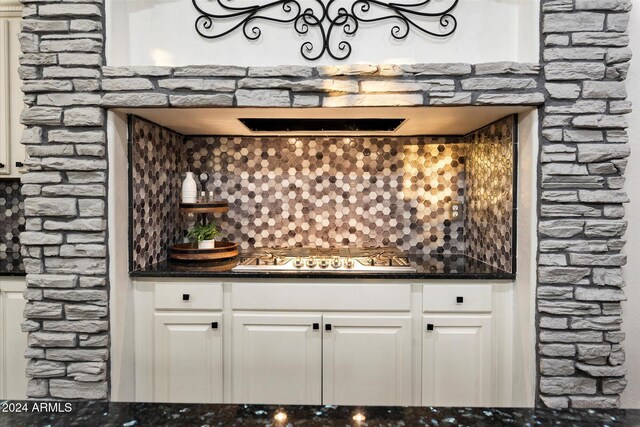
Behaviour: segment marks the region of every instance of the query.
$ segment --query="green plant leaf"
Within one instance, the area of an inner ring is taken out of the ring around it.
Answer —
[[[201,242],[205,240],[212,240],[220,234],[214,222],[210,222],[209,224],[205,225],[197,224],[192,227],[189,231],[187,236],[192,239],[198,242]]]

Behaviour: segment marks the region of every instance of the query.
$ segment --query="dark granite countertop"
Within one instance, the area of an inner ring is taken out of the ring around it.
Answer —
[[[584,409],[560,410],[544,409],[397,407],[290,406],[280,407],[276,406],[142,403],[70,402],[70,412],[33,412],[33,406],[43,402],[19,402],[29,408],[29,413],[4,412],[4,402],[0,412],[0,425],[16,427],[23,426],[49,426],[53,427],[82,426],[226,426],[350,426],[517,426],[636,426],[640,424],[640,410],[596,410]],[[286,421],[277,423],[273,416],[280,411],[286,414]],[[357,412],[364,415],[366,421],[358,423],[352,419]],[[64,410],[66,402],[48,402],[56,403]]]
[[[0,276],[25,276],[25,272],[24,267],[20,253],[16,252],[0,252]]]
[[[416,272],[364,273],[349,273],[333,272],[329,270],[312,272],[264,272],[230,271],[235,264],[234,262],[227,264],[226,271],[220,271],[220,264],[194,263],[178,263],[170,261],[164,261],[130,273],[130,277],[192,277],[237,278],[310,279],[394,279],[399,280],[444,279],[462,279],[466,280],[477,279],[514,279],[515,275],[499,269],[490,265],[461,254],[432,254],[409,254],[409,259],[412,265],[416,268]]]

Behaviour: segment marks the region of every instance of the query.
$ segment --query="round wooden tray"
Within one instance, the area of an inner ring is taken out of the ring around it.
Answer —
[[[214,202],[212,203],[180,203],[179,205],[181,212],[186,213],[204,214],[213,213],[225,213],[229,211],[229,204],[226,202]]]
[[[194,272],[220,272],[229,271],[234,267],[238,265],[239,259],[238,257],[233,258],[213,261],[189,261],[171,260],[168,264],[169,271]]]
[[[211,249],[198,249],[197,243],[180,243],[172,245],[170,248],[169,258],[173,260],[186,261],[209,261],[230,259],[239,255],[238,244],[231,242],[216,242],[216,247]]]

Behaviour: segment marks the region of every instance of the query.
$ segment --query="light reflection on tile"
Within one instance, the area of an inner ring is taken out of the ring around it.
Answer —
[[[508,117],[479,130],[468,137],[466,170],[467,174],[466,195],[467,199],[466,220],[466,249],[469,256],[488,263],[508,272],[512,272],[513,257],[512,252],[513,207],[514,153],[513,146],[515,125],[513,117]]]

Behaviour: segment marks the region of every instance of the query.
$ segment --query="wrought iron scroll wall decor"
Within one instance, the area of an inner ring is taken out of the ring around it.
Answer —
[[[305,59],[313,61],[318,59],[326,53],[335,60],[343,60],[350,56],[352,49],[350,42],[345,38],[356,34],[361,24],[388,21],[395,22],[390,32],[394,39],[401,40],[406,38],[411,29],[436,37],[446,37],[454,33],[457,27],[457,19],[451,14],[460,0],[408,0],[392,2],[376,0],[198,0],[191,0],[194,6],[200,14],[195,25],[197,31],[202,37],[210,39],[220,38],[240,29],[248,40],[255,40],[261,37],[262,31],[258,26],[259,21],[292,24],[294,29],[299,35],[308,35],[311,29],[318,31],[320,43],[307,40],[301,45],[300,52]],[[436,28],[431,29],[427,28],[429,24]]]

